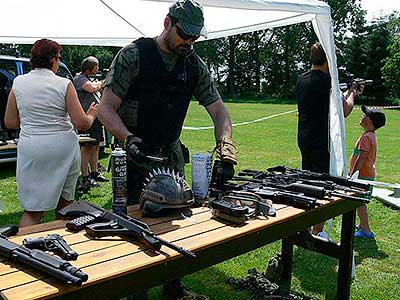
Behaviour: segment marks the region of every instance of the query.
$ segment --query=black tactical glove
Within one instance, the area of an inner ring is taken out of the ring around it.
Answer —
[[[216,160],[215,159],[212,171],[212,175],[211,184],[220,189],[222,189],[224,184],[229,180],[233,178],[234,172],[234,168],[232,163],[228,161],[224,161]]]
[[[145,144],[143,142],[140,138],[135,136],[131,134],[127,136],[126,141],[126,147],[127,157],[129,161],[134,161],[140,163],[146,161],[146,156],[144,153]]]

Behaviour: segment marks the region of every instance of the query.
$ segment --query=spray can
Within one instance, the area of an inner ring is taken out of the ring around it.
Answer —
[[[211,153],[193,153],[192,156],[192,188],[193,192],[196,202],[200,203],[204,203],[206,199],[208,194],[211,177],[212,169],[212,157]]]
[[[120,148],[115,148],[112,152],[111,160],[112,178],[112,188],[113,192],[112,197],[112,209],[114,213],[118,214],[122,213],[127,215],[127,171],[126,152]]]

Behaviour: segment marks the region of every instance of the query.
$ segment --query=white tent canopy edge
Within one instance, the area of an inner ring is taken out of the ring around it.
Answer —
[[[143,36],[153,37],[161,32],[164,19],[172,0],[87,0],[83,1],[77,0],[62,1],[44,0],[33,1],[27,0],[2,0],[2,7],[3,14],[0,20],[0,43],[31,44],[38,39],[45,37],[58,41],[61,45],[88,45],[123,46],[136,39]],[[314,29],[327,55],[331,75],[332,87],[330,106],[330,174],[335,175],[347,174],[344,121],[337,69],[336,58],[330,7],[325,2],[314,0],[198,0],[203,4],[206,28],[208,29],[208,39],[212,39],[303,22],[311,21]],[[55,7],[58,13],[54,13]]]

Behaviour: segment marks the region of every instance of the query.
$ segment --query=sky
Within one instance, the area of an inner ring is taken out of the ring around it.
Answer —
[[[386,15],[396,10],[400,12],[400,0],[361,0],[361,5],[362,9],[367,10],[367,15],[366,17],[367,21],[371,21],[374,18]]]

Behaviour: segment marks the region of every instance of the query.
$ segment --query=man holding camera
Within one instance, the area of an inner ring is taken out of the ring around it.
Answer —
[[[317,42],[311,48],[310,55],[311,69],[300,76],[296,84],[296,98],[298,106],[298,146],[301,152],[302,158],[302,169],[308,170],[321,173],[329,173],[330,156],[329,147],[329,109],[331,85],[331,79],[326,55],[321,44]],[[350,89],[343,94],[342,101],[344,117],[347,117],[351,112],[353,108],[355,99],[362,91],[363,87],[359,90],[353,85]],[[323,223],[313,226],[312,234],[327,237],[323,230]]]
[[[237,163],[235,147],[231,137],[232,127],[229,113],[216,88],[205,63],[193,52],[193,44],[201,35],[206,36],[202,6],[194,0],[177,0],[169,9],[169,14],[165,17],[163,33],[156,38],[141,38],[124,47],[115,57],[105,81],[105,87],[99,109],[99,118],[106,128],[110,132],[120,141],[125,141],[128,160],[128,204],[137,203],[144,184],[144,180],[151,169],[162,166],[177,170],[184,176],[184,149],[179,139],[191,98],[194,96],[207,111],[214,122],[217,154],[214,172],[214,179],[221,183],[232,177],[234,172],[233,166]],[[185,296],[180,280],[169,282],[173,296],[168,299],[176,299]]]

